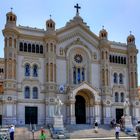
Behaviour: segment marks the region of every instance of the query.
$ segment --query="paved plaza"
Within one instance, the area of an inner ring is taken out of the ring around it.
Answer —
[[[84,125],[80,124],[82,125],[69,125],[65,126],[67,131],[68,132],[70,137],[69,139],[76,140],[80,139],[81,140],[111,140],[115,139],[114,133],[115,133],[114,129],[113,129],[108,126],[103,126],[105,125],[99,126],[98,133],[95,133],[94,128],[90,125]],[[30,131],[29,127],[17,127],[15,133],[15,140],[32,140],[33,138],[33,133]],[[136,140],[136,137],[130,136],[121,131],[120,134],[120,140],[125,140],[127,139],[132,140]],[[39,140],[40,129],[40,125],[35,132],[34,134],[34,138],[35,140]],[[48,139],[52,140],[51,135],[48,129],[45,130],[48,132]]]

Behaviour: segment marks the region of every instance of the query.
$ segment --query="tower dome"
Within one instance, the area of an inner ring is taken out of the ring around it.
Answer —
[[[102,30],[100,30],[99,34],[99,38],[102,39],[107,39],[108,34],[106,30],[105,31],[104,27],[103,25]]]
[[[46,21],[46,30],[49,31],[54,31],[55,29],[55,22],[51,19],[51,15],[50,14],[50,19]]]
[[[11,11],[6,14],[6,26],[9,25],[16,25],[17,17],[12,11],[12,7],[11,10]]]
[[[127,38],[127,44],[135,44],[135,36],[131,34],[131,32],[130,30],[130,34]]]

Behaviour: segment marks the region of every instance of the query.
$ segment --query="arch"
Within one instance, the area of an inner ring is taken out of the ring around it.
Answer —
[[[24,43],[24,52],[27,52],[27,43]]]
[[[38,88],[37,87],[33,87],[33,93],[32,98],[34,99],[38,99]]]
[[[31,52],[31,44],[29,42],[28,47],[28,52]]]
[[[36,53],[39,53],[39,45],[37,43],[36,48]]]
[[[38,67],[35,63],[33,66],[33,77],[38,77]]]
[[[115,72],[113,76],[114,80],[114,83],[117,84],[118,82],[118,74],[116,73]]]
[[[30,76],[30,64],[26,63],[25,66],[25,76],[28,76],[26,77]]]
[[[87,54],[88,58],[91,59],[91,52],[92,52],[86,45],[85,46],[83,42],[81,42],[82,44],[81,45],[77,44],[73,45],[74,44],[70,44],[67,46],[66,47],[65,51],[66,49],[66,57],[68,58],[69,55],[72,49],[74,49],[78,48],[84,50]]]
[[[73,97],[75,97],[79,91],[84,91],[90,93],[91,97],[92,97],[96,100],[94,101],[100,102],[101,99],[99,95],[99,91],[96,89],[90,86],[85,82],[81,84],[81,85],[74,89],[72,93]]]
[[[35,44],[32,44],[32,53],[35,53]]]
[[[23,44],[24,43],[20,42],[19,49],[21,51],[23,51]]]
[[[30,97],[30,87],[28,86],[26,86],[24,90],[24,97],[25,99],[29,99]]]
[[[123,74],[121,72],[119,75],[119,83],[122,84],[123,84]]]
[[[121,57],[121,64],[123,64],[123,57]]]
[[[124,102],[124,93],[122,91],[120,94],[120,101],[123,102]]]
[[[10,36],[9,41],[9,47],[12,47],[12,38]]]
[[[119,96],[118,92],[115,92],[115,102],[119,102]]]
[[[40,45],[40,53],[43,54],[43,45]]]

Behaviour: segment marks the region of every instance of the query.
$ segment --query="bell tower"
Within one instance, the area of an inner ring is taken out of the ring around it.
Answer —
[[[5,61],[4,63],[5,67],[5,71],[4,91],[4,99],[3,97],[4,103],[4,110],[5,108],[3,122],[5,124],[13,124],[16,120],[16,107],[17,95],[16,91],[17,87],[16,76],[16,68],[17,50],[17,45],[18,33],[16,30],[16,21],[17,17],[12,11],[6,14],[6,20],[5,29],[3,30],[4,40],[4,55]]]
[[[138,89],[138,81],[137,76],[138,78],[137,67],[137,57],[138,51],[135,44],[135,36],[131,34],[131,31],[130,34],[127,38],[128,55],[128,69],[129,85],[129,94],[131,107],[130,111],[132,118],[133,122],[134,121],[139,119],[139,116],[136,114],[139,114],[139,104]]]
[[[17,16],[12,12],[13,7],[12,9],[11,7],[11,11],[6,14],[6,23],[5,27],[16,27]]]
[[[45,52],[46,56],[45,55],[46,63],[46,79],[45,77],[46,81],[46,123],[51,122],[53,121],[52,114],[50,110],[54,106],[54,102],[53,101],[55,100],[56,94],[56,47],[57,39],[55,29],[55,22],[51,19],[51,15],[50,18],[50,19],[46,21],[46,33],[44,39],[45,39],[46,49],[46,54]]]
[[[109,67],[110,67],[109,59],[109,55],[110,45],[108,41],[108,34],[106,30],[104,29],[104,25],[101,31],[100,29],[99,35],[100,43],[99,41],[100,54],[101,58],[100,56],[101,68],[100,67],[101,84],[101,89],[102,103],[104,107],[102,108],[103,112],[102,117],[103,115],[103,120],[105,124],[110,121],[111,116],[106,116],[107,112],[106,114],[107,109],[109,109],[109,105],[108,107],[105,103],[106,102],[109,100],[111,100],[110,83],[110,71]],[[110,112],[109,114],[111,114],[111,109]]]

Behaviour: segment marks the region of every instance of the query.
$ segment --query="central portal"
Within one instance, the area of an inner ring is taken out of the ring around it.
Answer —
[[[76,124],[85,124],[86,122],[86,117],[85,104],[85,100],[82,96],[78,95],[76,95],[75,111],[76,120]]]
[[[25,124],[37,124],[37,117],[38,111],[37,107],[25,107]]]

